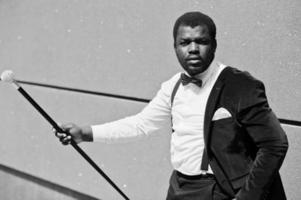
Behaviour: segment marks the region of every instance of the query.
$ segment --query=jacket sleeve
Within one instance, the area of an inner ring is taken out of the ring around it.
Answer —
[[[250,171],[249,175],[240,191],[236,195],[237,200],[261,200],[266,194],[274,178],[281,166],[288,148],[288,143],[286,135],[281,126],[278,119],[272,111],[268,104],[263,83],[256,80],[245,90],[244,94],[240,97],[238,105],[238,119],[242,126],[253,141],[257,150],[253,165]]]

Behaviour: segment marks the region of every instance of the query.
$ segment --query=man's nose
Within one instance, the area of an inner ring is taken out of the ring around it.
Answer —
[[[195,42],[191,42],[189,46],[189,53],[199,53],[199,47]]]

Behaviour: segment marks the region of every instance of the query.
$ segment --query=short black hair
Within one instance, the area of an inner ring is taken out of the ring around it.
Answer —
[[[216,27],[214,21],[208,16],[200,12],[196,11],[192,12],[188,12],[179,17],[176,21],[174,25],[173,31],[173,35],[174,41],[176,41],[177,33],[180,26],[183,25],[189,26],[193,28],[197,26],[201,26],[205,25],[208,27],[209,33],[213,40],[216,41]]]

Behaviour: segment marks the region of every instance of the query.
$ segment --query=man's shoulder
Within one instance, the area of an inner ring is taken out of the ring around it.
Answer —
[[[226,94],[234,98],[235,97],[240,97],[244,96],[249,98],[251,94],[252,95],[259,91],[264,91],[265,89],[264,85],[262,81],[254,77],[251,73],[247,71],[243,71],[237,68],[227,66],[223,71],[220,78],[223,79],[224,85],[224,94]]]
[[[167,80],[162,83],[162,85],[167,85],[165,86],[173,87],[177,82],[180,78],[181,74],[181,72],[179,72],[173,75]]]
[[[164,95],[170,96],[176,84],[180,78],[181,74],[181,72],[179,72],[175,74],[161,84],[160,92],[166,94]]]
[[[177,72],[176,74],[172,75],[170,79],[166,80],[172,82],[177,82],[179,79],[182,73],[183,72]]]
[[[258,84],[262,84],[262,81],[253,76],[250,72],[241,70],[237,68],[229,66],[227,66],[223,71],[221,74],[222,77],[221,78],[225,80],[225,83],[230,84],[232,84],[240,86],[250,86]]]

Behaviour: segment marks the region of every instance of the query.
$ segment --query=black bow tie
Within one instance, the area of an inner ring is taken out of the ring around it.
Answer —
[[[182,73],[181,76],[181,82],[184,86],[190,83],[196,84],[197,86],[202,87],[202,80],[197,79],[192,77],[187,76],[185,73]]]

